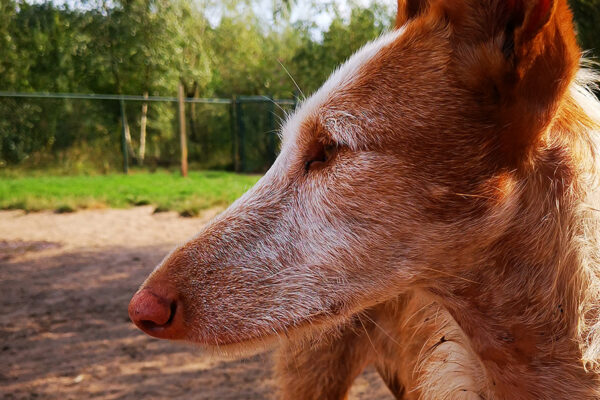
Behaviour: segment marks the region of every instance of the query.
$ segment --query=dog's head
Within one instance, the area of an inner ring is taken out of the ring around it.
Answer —
[[[577,68],[579,54],[565,0],[492,0],[428,1],[406,0],[399,3],[398,28],[365,46],[334,73],[319,91],[301,104],[282,129],[282,151],[273,166],[257,184],[190,241],[174,250],[153,272],[130,303],[130,316],[140,328],[153,336],[190,341],[223,349],[240,344],[267,342],[281,333],[294,335],[309,327],[330,326],[365,308],[396,296],[410,286],[433,287],[455,276],[464,275],[477,260],[477,254],[502,233],[520,205],[514,192],[518,190],[518,172],[534,161],[545,133]]]

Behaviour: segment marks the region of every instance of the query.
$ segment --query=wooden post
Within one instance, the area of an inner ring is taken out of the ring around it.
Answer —
[[[182,177],[188,177],[188,163],[187,159],[188,155],[187,149],[186,126],[185,114],[184,91],[183,83],[179,82],[178,99],[179,130],[180,136],[181,158],[181,173]]]
[[[145,156],[146,138],[147,115],[148,111],[148,102],[144,101],[142,104],[142,112],[140,124],[140,139],[138,159],[140,165],[143,165]],[[144,93],[144,99],[148,99],[149,94],[147,90]]]

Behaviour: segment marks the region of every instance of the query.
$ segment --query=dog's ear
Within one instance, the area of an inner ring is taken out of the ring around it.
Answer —
[[[398,10],[396,20],[396,29],[402,26],[412,19],[416,17],[425,12],[429,5],[429,0],[398,0]]]
[[[458,75],[473,91],[481,91],[494,106],[494,113],[499,126],[505,126],[508,131],[502,133],[502,146],[514,157],[519,157],[539,139],[550,123],[562,97],[573,79],[579,65],[580,51],[576,42],[571,13],[565,0],[458,0],[445,2],[445,9],[452,22],[453,35],[452,42],[455,47]]]
[[[566,5],[566,0],[497,0],[495,7],[498,17],[497,23],[501,24],[497,28],[504,29],[505,36],[503,46],[507,56],[515,55],[516,61],[523,63],[528,57],[534,57],[542,54],[544,45],[552,45],[550,41],[560,28],[565,28],[563,33],[574,33],[571,21],[572,17]],[[566,26],[559,26],[562,19],[566,19]],[[558,10],[558,3],[562,4],[561,10]]]

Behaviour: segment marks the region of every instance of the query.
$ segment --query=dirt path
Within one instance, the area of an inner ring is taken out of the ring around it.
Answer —
[[[271,371],[271,354],[265,354],[241,361],[222,361],[211,359],[193,347],[152,339],[135,329],[127,317],[127,305],[131,296],[145,277],[173,245],[193,235],[217,210],[211,210],[199,218],[189,219],[179,217],[173,213],[152,214],[152,207],[140,207],[129,210],[94,210],[60,215],[47,212],[27,214],[17,211],[0,211],[0,399],[270,399],[275,398],[275,384]],[[368,369],[357,381],[352,389],[350,399],[392,399],[375,373]]]

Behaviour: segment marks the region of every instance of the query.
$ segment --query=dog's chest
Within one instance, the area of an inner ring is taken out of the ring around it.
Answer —
[[[433,302],[424,301],[420,296],[413,295],[407,300],[402,301],[402,306],[394,309],[396,315],[387,320],[379,313],[380,328],[377,336],[381,344],[380,361],[380,369],[388,371],[388,375],[401,384],[403,391],[403,400],[468,400],[491,399],[486,393],[486,383],[484,373],[479,361],[470,349],[460,329],[446,310]]]

